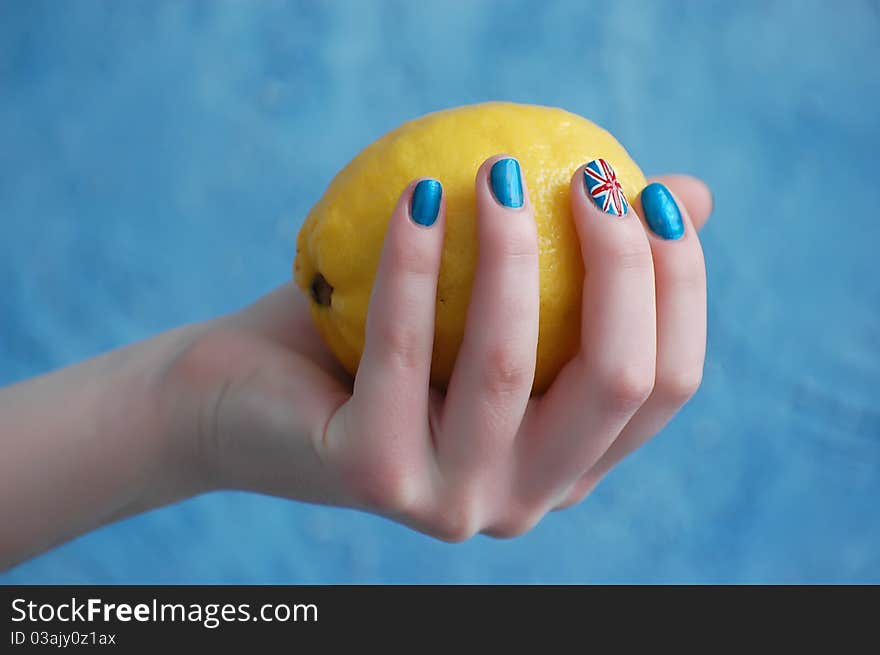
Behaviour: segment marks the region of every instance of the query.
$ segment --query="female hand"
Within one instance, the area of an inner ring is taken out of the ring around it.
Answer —
[[[163,405],[178,439],[188,443],[208,487],[248,489],[305,501],[350,506],[381,514],[443,540],[460,541],[480,532],[505,538],[527,532],[547,511],[580,501],[620,459],[658,432],[699,387],[703,367],[706,321],[705,269],[697,232],[711,212],[711,196],[703,183],[684,175],[659,178],[676,199],[654,186],[622,217],[605,212],[592,200],[582,167],[571,177],[571,204],[587,272],[584,282],[580,351],[543,396],[530,398],[538,333],[538,246],[528,191],[514,160],[498,155],[487,160],[476,174],[479,258],[464,339],[446,395],[429,388],[436,290],[445,223],[445,204],[442,198],[433,225],[417,224],[410,215],[416,180],[402,194],[390,222],[368,312],[365,350],[353,385],[320,341],[311,324],[306,299],[290,282],[239,313],[202,325],[198,335],[168,368],[162,386]],[[648,205],[651,227],[642,220],[642,204]]]

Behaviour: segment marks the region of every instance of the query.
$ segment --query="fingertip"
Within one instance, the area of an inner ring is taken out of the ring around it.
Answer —
[[[520,209],[529,205],[528,198],[528,191],[523,170],[519,161],[516,157],[502,153],[491,156],[485,160],[478,170],[476,181],[478,195],[483,195],[487,191],[495,203],[506,209]]]
[[[586,164],[582,164],[575,171],[572,176],[570,183],[570,195],[575,218],[581,216],[588,212],[594,211],[596,208],[590,197],[589,191],[586,185],[585,176],[585,172]]]
[[[685,235],[685,223],[681,206],[681,202],[666,185],[660,182],[651,182],[640,192],[639,201],[646,224],[654,235],[668,241],[677,241]]]
[[[671,189],[686,205],[692,220],[699,221],[701,227],[713,213],[715,204],[714,195],[710,187],[703,179],[690,175],[681,175],[679,183],[681,189]]]
[[[694,177],[690,177],[701,191],[705,206],[707,210],[706,214],[708,219],[714,211],[715,202],[712,190],[708,183],[700,178]]]
[[[399,274],[404,271],[430,273],[439,266],[440,253],[442,249],[443,220],[445,220],[442,183],[434,178],[425,177],[412,180],[401,193],[386,229],[380,263],[380,274],[384,271],[397,271],[394,275]]]
[[[591,212],[597,212],[621,219],[634,212],[627,199],[622,186],[611,163],[604,159],[598,158],[581,165],[575,172],[571,181],[572,198],[581,209],[586,208]]]
[[[570,189],[573,195],[579,195],[586,199],[586,188],[584,178],[584,170],[587,164],[582,164],[575,169],[570,181]]]
[[[484,160],[478,169],[476,176],[477,183],[482,180],[488,182],[490,178],[490,174],[492,167],[500,161],[505,160],[515,160],[519,166],[519,162],[517,158],[507,153],[499,153],[489,157]]]
[[[683,206],[679,208],[687,214],[696,229],[700,230],[706,223],[714,210],[714,196],[708,184],[700,178],[686,174],[665,174],[653,178],[648,182],[660,182],[666,186]]]
[[[686,175],[685,178],[689,179],[694,186],[696,199],[701,200],[702,207],[705,211],[707,218],[713,213],[715,204],[713,192],[707,182],[702,179],[695,176]]]
[[[421,227],[430,228],[435,224],[441,213],[443,202],[443,187],[439,180],[432,178],[422,178],[411,184],[411,196],[409,200],[409,216],[413,223]]]

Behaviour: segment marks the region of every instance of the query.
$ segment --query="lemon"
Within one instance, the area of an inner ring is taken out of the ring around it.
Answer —
[[[613,136],[585,118],[557,108],[499,102],[493,102],[436,112],[406,123],[369,145],[341,170],[309,213],[298,236],[294,273],[296,284],[311,297],[311,315],[323,340],[350,374],[355,375],[364,346],[366,315],[387,225],[400,193],[416,177],[432,177],[441,181],[447,204],[446,230],[436,301],[436,318],[431,375],[432,385],[442,390],[447,386],[462,339],[477,259],[475,173],[485,158],[502,153],[518,158],[528,187],[539,237],[540,291],[539,339],[533,393],[543,393],[566,362],[578,351],[584,266],[570,208],[569,191],[570,178],[577,167],[598,157],[610,161],[631,204],[647,183],[643,173]]]

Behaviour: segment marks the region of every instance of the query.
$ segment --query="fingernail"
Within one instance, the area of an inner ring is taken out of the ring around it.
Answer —
[[[670,191],[662,184],[654,182],[648,185],[641,193],[641,201],[645,220],[653,232],[664,239],[673,240],[681,238],[684,233],[684,225],[680,211]]]
[[[490,173],[490,181],[492,190],[495,197],[500,204],[509,208],[519,208],[523,206],[523,193],[520,166],[517,160],[510,158],[498,160],[492,167]]]
[[[411,217],[414,222],[425,227],[429,227],[434,224],[438,215],[442,193],[442,186],[439,181],[432,179],[427,179],[418,182],[413,192],[411,204]]]
[[[583,172],[588,193],[598,208],[609,214],[621,217],[625,216],[628,210],[628,204],[621,185],[611,165],[606,160],[599,158],[588,163]]]

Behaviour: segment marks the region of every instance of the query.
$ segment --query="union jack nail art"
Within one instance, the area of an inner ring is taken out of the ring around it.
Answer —
[[[603,211],[609,214],[621,217],[625,216],[628,210],[628,204],[621,185],[612,167],[606,160],[599,158],[588,163],[584,170],[585,183],[590,196],[596,205]]]

